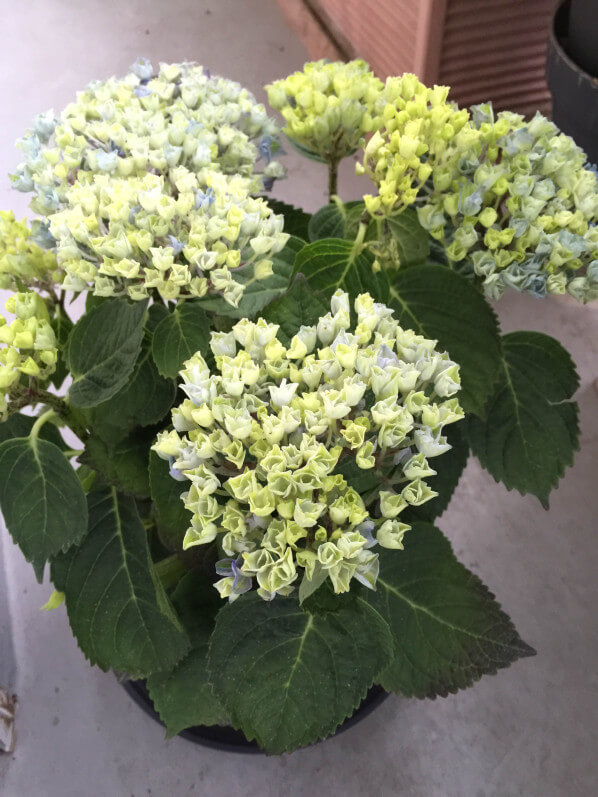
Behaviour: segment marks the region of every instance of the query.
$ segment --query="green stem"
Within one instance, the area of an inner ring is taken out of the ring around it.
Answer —
[[[187,572],[187,568],[176,553],[154,564],[154,571],[164,588],[167,589],[175,585],[183,574]]]
[[[68,449],[64,451],[63,450],[63,455],[68,459],[79,456],[79,455],[83,454],[84,450],[84,449],[77,450],[73,449]]]
[[[31,441],[36,441],[38,437],[40,431],[44,424],[52,418],[57,417],[57,413],[53,409],[49,409],[38,417],[32,427],[30,432],[29,437]]]
[[[366,234],[372,220],[372,217],[366,209],[360,217],[356,238],[354,240],[353,250],[357,253],[359,253],[363,247]],[[376,221],[378,223],[377,218]]]
[[[42,389],[37,391],[36,398],[41,402],[48,404],[56,413],[72,430],[80,440],[85,441],[89,436],[87,429],[82,425],[74,415],[70,407],[66,401],[50,392]]]
[[[338,192],[338,160],[331,160],[328,164],[328,191],[329,201],[332,202],[334,197]]]
[[[59,295],[55,292],[54,288],[50,285],[45,288],[47,292],[54,307],[60,307],[60,300]]]
[[[360,222],[356,238],[355,237],[354,248],[361,247],[364,241],[367,230],[368,225],[364,221]]]
[[[32,397],[32,402],[38,400],[50,406],[58,415],[62,416],[67,408],[66,402],[58,396],[43,389],[37,389]]]

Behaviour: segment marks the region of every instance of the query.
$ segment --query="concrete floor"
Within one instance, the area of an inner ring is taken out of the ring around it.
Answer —
[[[0,674],[20,695],[16,753],[0,757],[0,794],[4,797],[177,797],[188,794],[222,797],[302,797],[314,790],[332,797],[480,797],[522,795],[529,797],[584,797],[598,793],[598,685],[595,662],[598,655],[596,518],[598,514],[598,396],[593,384],[598,374],[598,307],[582,308],[568,300],[536,301],[511,294],[498,307],[505,331],[529,327],[560,337],[579,365],[582,449],[545,513],[535,499],[506,492],[472,460],[441,524],[460,556],[492,589],[538,654],[458,695],[428,703],[392,698],[355,729],[316,747],[276,759],[236,756],[197,747],[179,738],[166,742],[162,730],[145,716],[110,675],[88,667],[70,634],[64,611],[39,612],[51,588],[37,585],[31,570],[4,533],[0,540],[0,582],[6,569],[5,597],[0,583]],[[273,0],[126,0],[30,0],[16,4],[1,0],[0,65],[0,174],[6,174],[19,160],[12,144],[36,112],[52,106],[59,110],[89,79],[122,73],[140,53],[157,60],[196,59],[216,72],[241,80],[262,97],[261,85],[301,66],[306,54],[284,23]],[[325,199],[321,167],[288,155],[289,180],[277,187],[277,196],[315,210]],[[24,211],[26,202],[1,179],[0,207]],[[358,185],[347,164],[340,190],[347,199],[356,197]],[[6,598],[10,609],[14,641],[6,639]],[[16,678],[11,677],[11,643],[18,664]]]

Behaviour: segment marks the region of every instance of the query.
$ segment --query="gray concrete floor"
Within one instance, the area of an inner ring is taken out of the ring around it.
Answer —
[[[235,756],[193,746],[180,738],[165,742],[162,730],[145,716],[110,675],[88,667],[71,636],[64,612],[39,612],[52,588],[36,584],[31,570],[4,533],[0,542],[0,580],[4,562],[17,668],[15,688],[20,698],[17,747],[13,756],[0,756],[0,794],[4,797],[104,797],[206,795],[221,797],[301,797],[312,792],[349,797],[480,797],[522,795],[533,797],[584,797],[598,793],[598,685],[595,663],[598,653],[598,633],[595,615],[598,599],[596,527],[598,512],[598,396],[593,384],[598,374],[598,306],[583,308],[568,300],[536,301],[511,294],[497,306],[505,331],[528,327],[560,337],[579,365],[582,449],[545,512],[534,499],[505,491],[472,460],[441,524],[460,556],[494,591],[538,655],[481,682],[475,688],[443,700],[425,702],[391,699],[355,729],[316,747],[276,759]],[[122,73],[140,53],[156,60],[196,59],[217,72],[240,80],[262,97],[261,85],[299,67],[306,57],[302,47],[285,25],[273,0],[102,0],[30,0],[18,3],[1,0],[0,63],[0,174],[4,175],[19,162],[12,144],[36,112],[52,106],[59,110],[89,79]],[[289,179],[277,189],[277,196],[315,210],[324,200],[324,182],[320,167],[288,155]],[[0,207],[24,211],[26,202],[0,177]],[[4,636],[6,617],[1,618],[0,673],[10,679],[10,648]],[[347,199],[356,197],[359,185],[346,166],[340,190]]]

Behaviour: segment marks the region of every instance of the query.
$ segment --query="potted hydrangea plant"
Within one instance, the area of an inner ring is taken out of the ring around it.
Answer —
[[[18,144],[26,156],[13,178],[16,189],[33,193],[31,228],[6,211],[0,217],[0,287],[12,291],[0,329],[0,505],[9,532],[42,580],[47,565],[55,588],[47,608],[65,604],[73,634],[89,663],[141,680],[171,736],[191,727],[233,727],[270,754],[292,750],[330,735],[355,711],[372,687],[417,698],[444,696],[533,653],[485,586],[457,560],[435,520],[445,509],[471,452],[501,482],[545,503],[578,444],[575,367],[561,344],[545,335],[523,331],[502,336],[489,301],[514,288],[536,297],[567,292],[581,301],[595,298],[598,286],[596,181],[577,146],[541,116],[531,121],[484,106],[458,110],[442,87],[426,88],[412,74],[379,82],[364,63],[315,63],[268,88],[271,105],[282,113],[288,144],[328,166],[330,203],[312,215],[266,195],[283,173],[278,126],[247,90],[192,63],[152,66],[141,58],[125,78],[93,83],[57,117],[42,113]],[[337,195],[337,163],[362,148],[361,169],[373,180],[373,193],[345,204]],[[74,323],[70,302],[84,293],[85,313]]]

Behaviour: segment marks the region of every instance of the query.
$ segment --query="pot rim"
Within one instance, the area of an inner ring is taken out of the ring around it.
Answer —
[[[549,42],[550,44],[547,61],[547,67],[549,67],[550,61],[550,49],[557,55],[558,59],[564,61],[566,66],[585,82],[594,88],[598,87],[598,78],[593,77],[574,61],[562,44],[562,39],[567,36],[568,31],[569,11],[571,0],[561,0],[555,8],[552,19],[550,30]]]
[[[259,754],[266,755],[265,751],[260,748],[255,740],[248,741],[242,732],[230,726],[195,726],[183,730],[176,735],[195,744],[223,751],[244,754]],[[312,746],[344,732],[355,725],[374,711],[391,695],[379,685],[373,684],[360,704],[350,717],[340,724],[334,732],[324,739],[319,740],[307,746]],[[121,682],[124,689],[137,705],[150,717],[165,728],[166,726],[155,709],[144,680],[135,680],[131,679]]]

